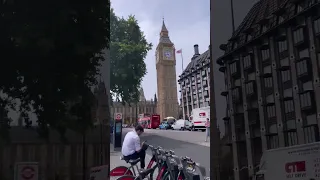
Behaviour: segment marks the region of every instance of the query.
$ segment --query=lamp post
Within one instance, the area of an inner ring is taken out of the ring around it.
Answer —
[[[234,13],[233,0],[230,0],[230,4],[231,14],[232,28],[232,33],[236,32],[235,31],[235,26],[234,17]]]

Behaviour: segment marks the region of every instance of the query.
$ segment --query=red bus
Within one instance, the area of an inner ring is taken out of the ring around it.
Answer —
[[[160,115],[153,114],[155,115],[151,115],[151,117],[144,117],[139,119],[138,122],[143,128],[151,129],[155,129],[159,127],[160,123]]]

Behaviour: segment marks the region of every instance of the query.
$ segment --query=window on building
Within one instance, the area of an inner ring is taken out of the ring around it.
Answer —
[[[305,127],[304,129],[304,133],[305,141],[306,143],[310,143],[318,141],[320,139],[319,135],[319,131],[318,128],[317,128],[314,126],[308,126],[310,127]]]
[[[261,51],[262,59],[264,61],[271,59],[270,58],[270,50],[268,49],[264,50]]]
[[[252,67],[252,55],[251,54],[246,56],[245,56],[243,60],[243,63],[244,69],[248,69]]]
[[[252,81],[246,84],[246,94],[249,95],[253,94],[254,92],[254,82]]]
[[[281,74],[282,81],[283,83],[291,80],[291,71],[289,70],[285,71],[282,71]]]
[[[202,76],[206,76],[206,70],[202,70],[201,73]]]
[[[208,86],[207,81],[203,81],[203,86],[207,86],[207,84]]]
[[[268,149],[274,149],[279,147],[279,139],[277,134],[270,136],[268,136]]]
[[[298,44],[304,41],[304,29],[302,28],[298,28],[300,29],[295,30],[293,33],[294,44]]]
[[[272,77],[267,77],[269,78],[264,78],[264,87],[267,88],[272,88],[273,86],[273,81]]]
[[[299,52],[299,56],[300,60],[302,58],[310,57],[309,48],[305,48],[307,49],[300,50]]]
[[[238,71],[237,66],[237,62],[234,62],[230,64],[230,71],[231,75],[236,74]]]
[[[291,146],[296,145],[298,144],[298,140],[297,133],[295,132],[287,132],[286,135],[286,146]]]
[[[276,117],[276,110],[274,105],[270,105],[272,106],[267,106],[266,110],[267,108],[267,116],[268,118],[272,118]]]
[[[302,60],[296,63],[297,71],[297,76],[301,76],[307,74],[308,72],[308,63],[307,59],[303,60]]]
[[[301,107],[301,108],[305,108],[312,107],[312,101],[313,103],[312,99],[311,92],[307,92],[300,95]]]
[[[278,49],[280,53],[288,50],[288,42],[286,41],[281,41],[283,42],[278,42]]]
[[[209,106],[209,102],[207,101],[205,101],[204,104],[205,107]]]
[[[318,34],[316,35],[320,34],[320,18],[319,18],[315,20],[314,23],[314,30],[315,34]]]
[[[294,112],[294,104],[293,100],[287,100],[289,101],[284,101],[284,107],[285,113],[289,113]]]

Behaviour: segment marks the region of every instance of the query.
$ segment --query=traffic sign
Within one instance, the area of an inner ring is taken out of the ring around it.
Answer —
[[[15,169],[15,179],[18,180],[38,180],[39,169],[38,168],[38,163],[36,162],[20,162],[16,164]]]
[[[120,120],[122,120],[122,113],[115,113],[115,119],[119,121]]]
[[[31,180],[35,175],[35,169],[33,167],[29,166],[26,166],[22,168],[21,173],[22,178],[26,180]]]

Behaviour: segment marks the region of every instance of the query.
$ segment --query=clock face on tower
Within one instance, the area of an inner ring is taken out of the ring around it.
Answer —
[[[173,60],[173,50],[170,48],[164,48],[163,51],[163,56],[165,60]]]

